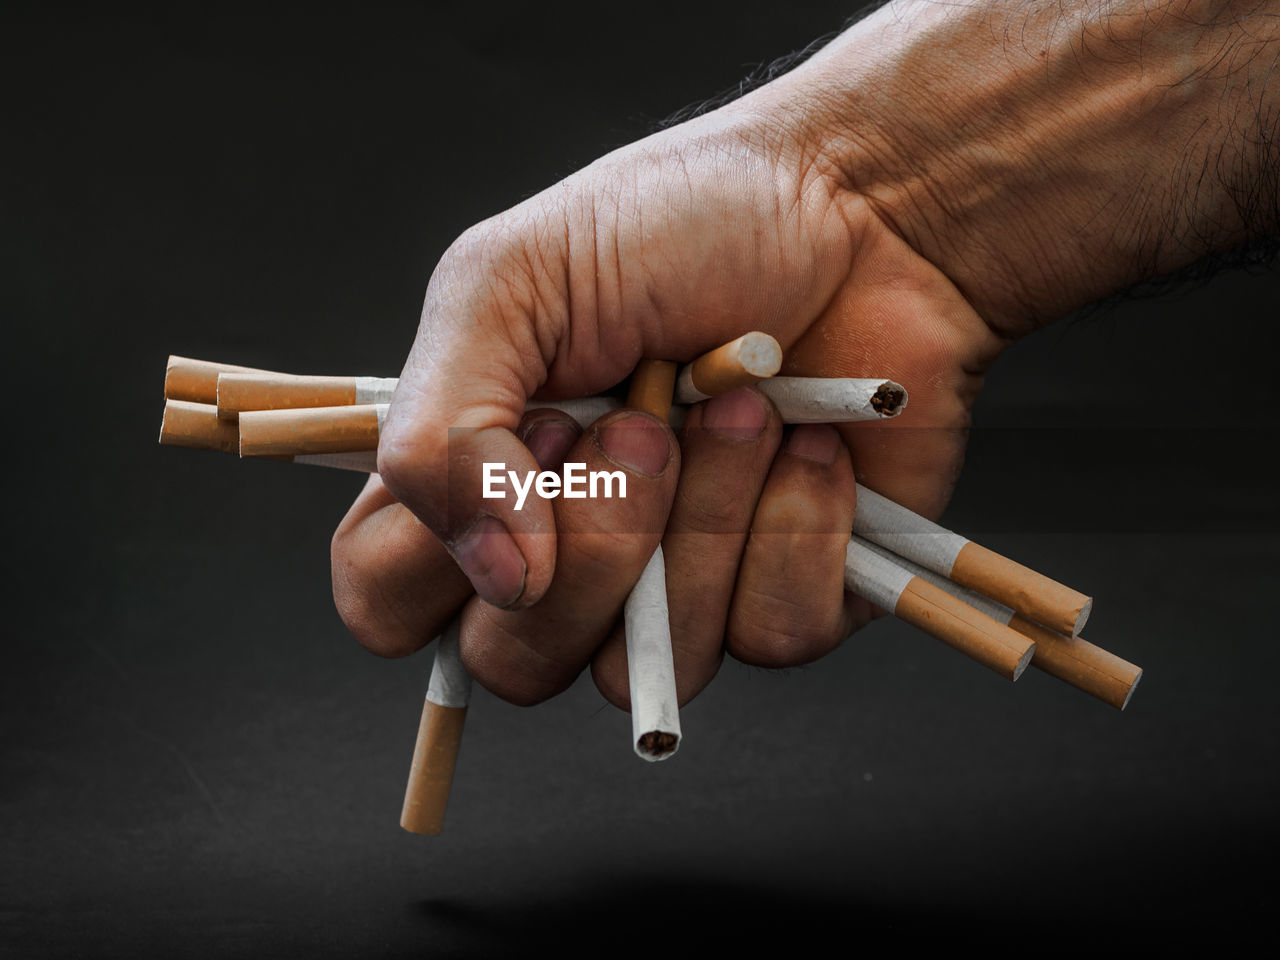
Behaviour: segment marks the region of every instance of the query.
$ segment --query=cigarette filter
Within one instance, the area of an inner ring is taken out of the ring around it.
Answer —
[[[876,379],[781,377],[760,381],[759,388],[776,406],[784,423],[833,423],[888,419],[898,415],[907,406],[907,392],[902,386],[890,380]]]
[[[239,433],[235,423],[229,423],[218,418],[216,407],[210,404],[168,399],[165,403],[160,439],[161,444],[200,449],[216,450],[228,453],[237,453],[239,449]]]
[[[1036,646],[1034,642],[872,550],[859,538],[851,538],[846,550],[845,587],[1011,680],[1017,680],[1031,661]]]
[[[1069,636],[1078,635],[1091,612],[1092,600],[1084,595],[939,526],[859,484],[857,488],[858,501],[853,524],[853,532],[931,571],[1011,607],[1023,616]]]
[[[633,372],[630,382],[626,406],[647,412],[666,422],[670,419],[674,385],[677,369],[675,363],[667,361],[642,359]]]
[[[660,544],[625,603],[624,612],[633,742],[637,755],[650,762],[666,759],[677,751],[681,738],[665,580],[665,562]]]
[[[316,376],[288,376],[266,373],[221,373],[217,380],[218,416],[234,421],[240,412],[249,411],[389,403],[399,380],[394,378]]]
[[[301,455],[346,453],[376,450],[380,430],[387,416],[388,404],[256,411],[246,411],[239,416],[240,452],[242,457],[273,455],[297,456]]]
[[[695,403],[774,376],[781,367],[782,351],[776,339],[766,333],[755,331],[743,336],[703,355],[681,369],[676,379],[675,396],[677,402],[685,404]]]
[[[459,645],[460,619],[455,617],[438,640],[436,652],[413,756],[400,824],[408,832],[433,836],[441,833],[463,731],[472,682],[461,661]]]
[[[170,356],[167,365],[164,390],[164,398],[210,404],[217,404],[218,378],[221,373],[254,374],[278,377],[286,376],[250,368],[174,356]]]
[[[1024,618],[1008,607],[896,555],[864,539],[862,544],[889,562],[896,564],[1035,642],[1036,646],[1031,665],[1123,711],[1143,674],[1139,667],[1079,637],[1072,637],[1050,630]]]

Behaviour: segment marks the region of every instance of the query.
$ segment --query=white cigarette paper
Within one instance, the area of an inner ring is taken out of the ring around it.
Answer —
[[[625,604],[624,613],[634,749],[639,757],[649,761],[662,760],[676,754],[681,736],[665,582],[665,563],[660,545],[655,551]]]
[[[460,615],[452,620],[438,639],[426,697],[431,702],[444,707],[464,708],[468,706],[472,683],[472,679],[463,665],[460,653]]]
[[[355,377],[355,404],[375,404],[390,403],[398,382],[398,378]]]
[[[899,414],[907,406],[907,393],[901,385],[885,379],[775,377],[761,382],[756,385],[776,406],[784,423],[834,423],[889,419]]]

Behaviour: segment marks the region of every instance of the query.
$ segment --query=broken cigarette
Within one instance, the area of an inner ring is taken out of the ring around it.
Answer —
[[[1025,617],[1064,634],[1075,636],[1082,630],[1091,611],[1092,599],[942,527],[859,484],[853,532],[925,568],[1012,608]]]
[[[224,419],[235,420],[240,412],[249,411],[389,403],[398,381],[394,378],[320,376],[293,376],[268,373],[244,373],[227,372],[218,374],[216,390],[218,415]]]
[[[1127,706],[1142,676],[1141,668],[1079,637],[1072,637],[1050,630],[1024,618],[1008,607],[894,554],[870,541],[861,541],[864,546],[998,621],[1035,641],[1036,645],[1032,661],[1033,666],[1121,710]]]
[[[846,588],[905,621],[914,625],[1009,679],[1017,681],[1031,661],[1036,647],[1035,642],[953,596],[871,549],[855,536],[847,545],[844,577]]]
[[[692,404],[774,376],[781,367],[782,351],[776,339],[765,333],[756,331],[747,333],[733,341],[703,355],[680,369],[675,385],[675,400],[683,404]]]
[[[898,415],[907,405],[907,392],[902,386],[890,380],[878,379],[776,377],[759,383],[758,387],[776,406],[784,423],[834,423],[889,419]]]
[[[662,548],[659,543],[624,605],[624,618],[632,721],[632,742],[637,755],[651,762],[669,758],[678,750],[681,736],[665,578],[665,564]],[[641,360],[631,378],[626,406],[645,411],[665,421],[669,416],[677,365],[668,361]]]
[[[463,731],[472,681],[462,663],[459,649],[460,617],[455,617],[439,638],[414,751],[400,822],[401,827],[412,833],[435,836],[441,833]]]

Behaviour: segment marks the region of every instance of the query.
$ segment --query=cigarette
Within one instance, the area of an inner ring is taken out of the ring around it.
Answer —
[[[1068,636],[1076,636],[1083,628],[1091,611],[1092,599],[948,530],[916,514],[859,484],[853,532],[929,570],[1012,608],[1024,617]]]
[[[389,403],[398,381],[394,378],[320,376],[292,376],[267,373],[219,373],[216,388],[218,416],[234,421],[240,412],[249,411]]]
[[[678,751],[681,735],[665,579],[665,560],[659,543],[624,605],[624,617],[632,723],[632,743],[637,756],[651,762],[667,759]],[[665,421],[669,418],[677,365],[668,361],[641,360],[631,378],[626,406],[647,411]]]
[[[440,835],[460,746],[472,682],[461,661],[459,645],[460,618],[454,618],[439,638],[415,746],[400,822],[402,828],[412,833],[433,836]]]
[[[880,379],[776,377],[759,383],[758,387],[776,406],[784,423],[835,423],[891,419],[907,407],[907,391],[895,381]]]
[[[919,628],[1007,678],[1016,682],[1031,661],[1036,647],[1035,642],[962,601],[870,548],[864,541],[854,536],[847,544],[844,579],[846,588]]]
[[[781,367],[782,351],[776,339],[765,333],[756,331],[748,333],[701,356],[681,369],[675,382],[675,400],[683,404],[692,404],[774,376]]]
[[[1072,637],[1050,630],[1024,618],[1010,608],[890,552],[885,548],[867,541],[860,541],[865,547],[943,590],[1019,633],[1035,641],[1036,645],[1031,665],[1121,710],[1126,707],[1142,676],[1141,668],[1079,637]]]
[[[217,404],[218,380],[219,374],[254,374],[282,378],[286,376],[252,368],[198,360],[170,355],[167,364],[163,397],[167,399],[212,404]]]

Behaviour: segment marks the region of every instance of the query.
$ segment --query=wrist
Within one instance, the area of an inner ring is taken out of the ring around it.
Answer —
[[[1263,6],[1254,17],[1242,17],[1227,4],[1122,0],[1101,13],[1091,6],[1075,14],[1056,5],[996,0],[958,7],[907,0],[887,7],[850,29],[799,69],[751,95],[796,132],[845,190],[863,197],[885,224],[950,277],[995,330],[1014,336],[1102,296],[1275,229],[1276,197],[1256,196],[1270,162],[1273,194],[1275,157],[1266,155],[1280,92],[1266,73],[1280,51],[1279,32]],[[1262,203],[1241,204],[1242,192]]]

